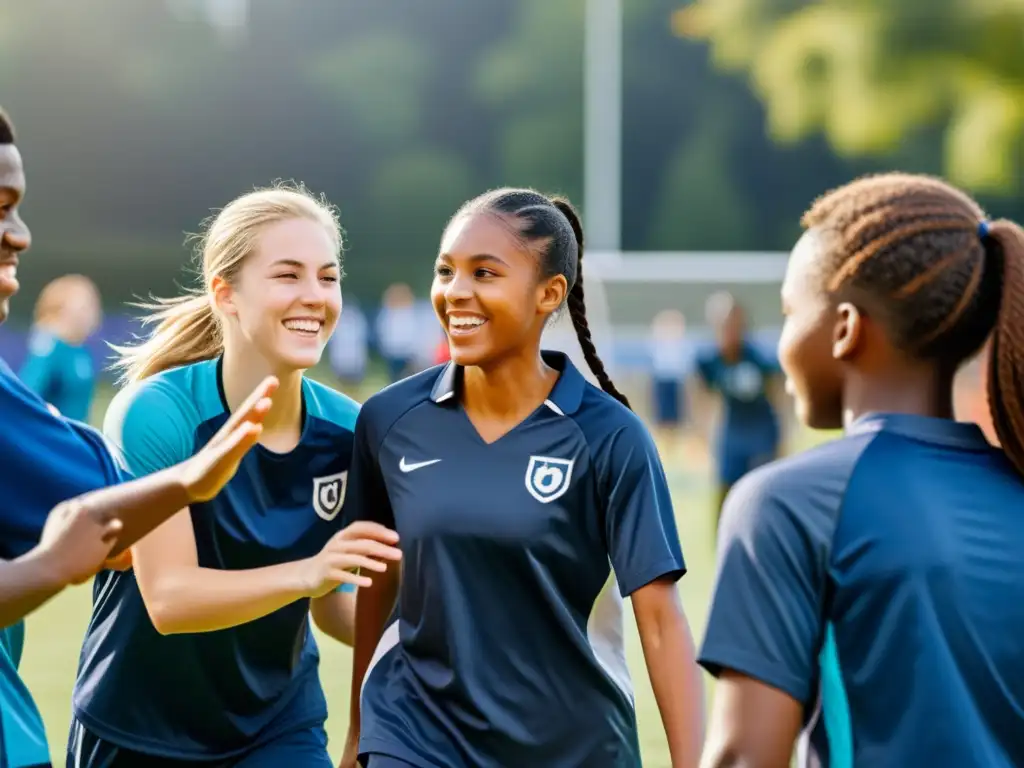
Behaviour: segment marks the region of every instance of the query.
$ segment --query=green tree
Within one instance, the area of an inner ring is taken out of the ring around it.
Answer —
[[[980,191],[1007,193],[1019,189],[1024,139],[1024,58],[1021,54],[1021,31],[1024,27],[1024,1],[992,0],[968,4],[954,0],[749,0],[698,0],[677,12],[673,20],[679,34],[709,40],[718,65],[748,73],[756,92],[765,102],[770,130],[780,140],[794,142],[822,130],[836,150],[846,155],[886,156],[937,123],[943,124],[944,172],[954,180]]]

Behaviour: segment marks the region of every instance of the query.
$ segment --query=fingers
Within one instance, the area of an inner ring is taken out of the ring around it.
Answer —
[[[107,521],[104,525],[103,531],[101,539],[104,543],[108,542],[113,545],[123,529],[123,523],[121,519],[114,518]]]
[[[367,521],[359,521],[351,524],[335,535],[335,539],[349,540],[362,539],[371,539],[395,545],[399,539],[397,532],[378,523]]]
[[[368,587],[372,586],[372,579],[368,576],[338,568],[331,571],[331,580],[339,584],[351,584],[360,587]]]
[[[329,542],[325,549],[334,555],[349,556],[366,556],[382,560],[399,561],[402,556],[400,549],[369,539],[360,539],[356,540],[340,540]]]
[[[217,433],[212,440],[222,439],[228,435],[244,422],[248,422],[256,424],[260,423],[269,411],[272,404],[271,396],[279,384],[277,377],[269,376],[263,380],[234,412],[222,428]]]
[[[263,428],[261,424],[245,423],[230,433],[220,442],[211,448],[215,453],[213,460],[214,465],[228,465],[237,464],[252,447],[257,443]]]

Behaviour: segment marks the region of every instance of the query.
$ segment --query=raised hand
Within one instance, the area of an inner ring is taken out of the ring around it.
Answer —
[[[308,598],[317,598],[329,593],[343,583],[366,587],[371,585],[372,577],[356,573],[356,569],[383,572],[387,570],[389,562],[398,562],[401,558],[401,550],[394,546],[398,541],[398,533],[377,523],[361,521],[352,524],[333,536],[319,553],[306,561],[307,569],[304,581]]]
[[[184,487],[191,502],[207,501],[217,495],[234,475],[244,455],[256,444],[262,431],[262,423],[272,405],[271,397],[278,385],[276,377],[268,377],[259,385],[206,445],[192,457],[180,465]]]

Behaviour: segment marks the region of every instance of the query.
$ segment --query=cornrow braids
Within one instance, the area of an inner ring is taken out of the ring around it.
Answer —
[[[515,224],[514,231],[524,244],[537,250],[540,260],[542,278],[562,274],[570,287],[567,301],[569,313],[587,364],[603,390],[628,408],[631,404],[613,383],[593,341],[586,313],[582,275],[583,231],[579,216],[569,201],[563,198],[552,198],[531,189],[502,188],[488,192],[466,203],[455,215],[453,219],[472,211],[485,210],[505,216]]]
[[[950,373],[979,350],[991,334],[992,340],[988,380],[989,404],[997,437],[1018,472],[1024,475],[1024,229],[1010,221],[987,222],[982,208],[968,195],[939,179],[928,176],[892,173],[861,178],[818,199],[803,217],[803,226],[821,231],[826,245],[822,274],[823,288],[837,299],[855,301],[886,327],[894,344],[909,355],[938,364]]]

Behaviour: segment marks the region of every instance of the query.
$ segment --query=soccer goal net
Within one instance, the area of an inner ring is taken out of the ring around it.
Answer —
[[[651,374],[652,322],[662,310],[679,310],[687,320],[686,346],[690,353],[711,336],[705,320],[705,301],[716,291],[729,291],[746,310],[752,336],[768,345],[774,345],[781,325],[780,300],[779,295],[787,257],[785,253],[729,252],[663,252],[629,253],[588,252],[584,262],[585,291],[589,322],[597,348],[616,380],[631,398],[642,402],[646,397]],[[575,362],[585,368],[571,323],[566,314],[550,327],[546,344],[569,353]]]

